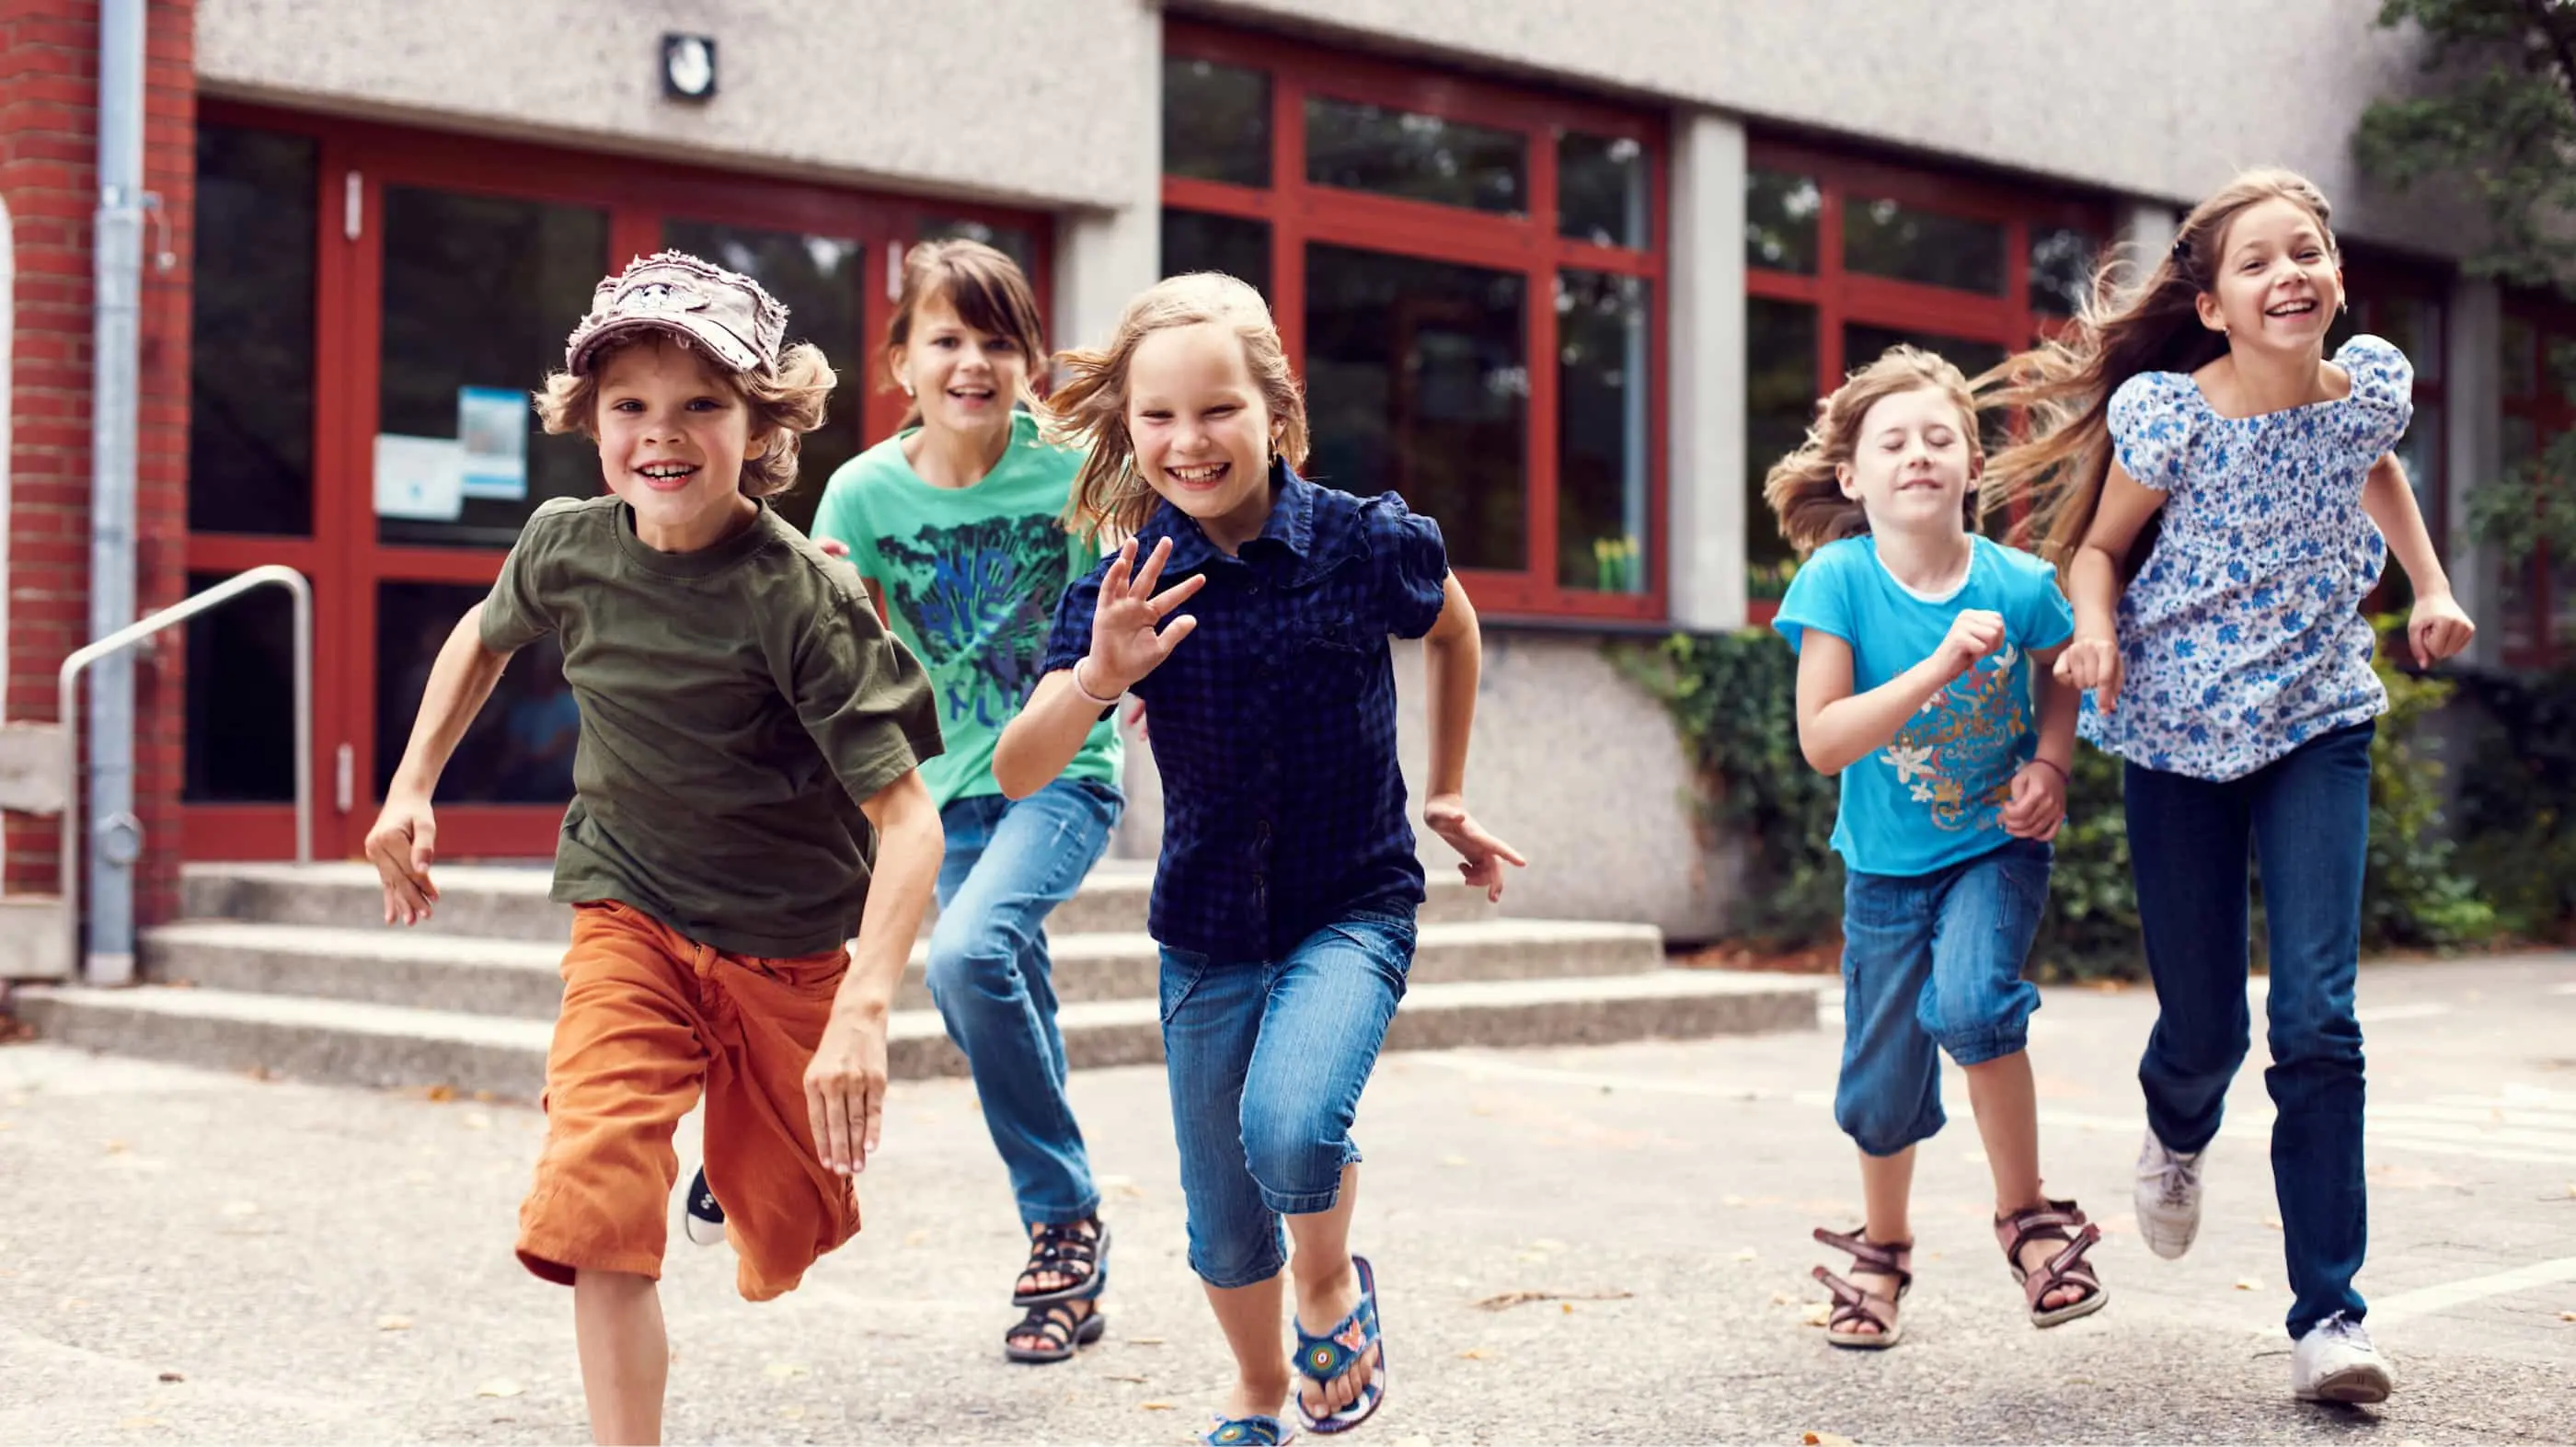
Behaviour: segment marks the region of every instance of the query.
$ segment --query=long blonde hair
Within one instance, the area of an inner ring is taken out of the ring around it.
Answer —
[[[1989,513],[2026,499],[2030,508],[2012,525],[2010,539],[2065,568],[2091,527],[2111,460],[2108,401],[2125,381],[2148,371],[2191,373],[2227,354],[2228,339],[2202,323],[2198,297],[2214,289],[2222,245],[2236,216],[2273,199],[2288,201],[2313,214],[2330,255],[2337,255],[2328,201],[2306,178],[2285,169],[2265,168],[2243,173],[2188,213],[2169,248],[2146,264],[2116,255],[2098,268],[2089,297],[2061,336],[2007,360],[1977,380],[1982,404],[2020,411],[2028,419],[2025,439],[2000,451],[1988,468],[1984,492]],[[2144,552],[2133,544],[2132,562]]]
[[[1067,507],[1065,525],[1088,541],[1104,533],[1133,534],[1152,516],[1161,498],[1137,471],[1126,417],[1128,372],[1137,347],[1153,332],[1209,323],[1226,327],[1243,346],[1247,367],[1277,429],[1272,454],[1292,467],[1303,466],[1308,451],[1308,426],[1302,389],[1291,370],[1273,318],[1258,292],[1246,283],[1221,273],[1199,272],[1168,278],[1131,299],[1105,348],[1065,351],[1055,358],[1064,376],[1047,401],[1044,427],[1050,441],[1085,452]]]
[[[1864,420],[1872,407],[1890,397],[1925,389],[1940,391],[1960,409],[1962,434],[1972,460],[1983,459],[1975,402],[1967,378],[1956,366],[1934,353],[1899,344],[1856,372],[1820,403],[1803,443],[1770,467],[1763,494],[1777,518],[1780,531],[1802,558],[1824,544],[1869,531],[1862,503],[1843,493],[1837,471],[1853,461]],[[1977,491],[1971,488],[1966,504],[1967,522],[1975,516]]]

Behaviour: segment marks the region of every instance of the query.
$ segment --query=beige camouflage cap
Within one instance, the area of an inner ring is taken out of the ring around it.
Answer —
[[[647,330],[666,332],[697,345],[734,372],[775,372],[787,317],[786,308],[754,280],[683,252],[665,251],[632,261],[623,271],[601,280],[595,292],[591,309],[567,339],[566,366],[573,375],[585,375],[605,345]]]

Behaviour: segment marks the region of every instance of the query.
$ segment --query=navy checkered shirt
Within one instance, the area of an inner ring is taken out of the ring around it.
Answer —
[[[1277,960],[1315,930],[1359,908],[1410,914],[1425,898],[1397,755],[1396,697],[1389,638],[1426,635],[1440,614],[1447,566],[1440,530],[1392,493],[1368,500],[1308,482],[1274,464],[1274,505],[1262,533],[1230,557],[1210,542],[1193,519],[1164,503],[1139,532],[1139,557],[1167,536],[1174,546],[1160,586],[1203,572],[1209,581],[1181,610],[1197,617],[1196,629],[1134,691],[1146,704],[1149,738],[1162,783],[1166,820],[1148,927],[1158,942],[1225,961]],[[1060,598],[1044,666],[1048,672],[1072,668],[1086,653],[1106,559]]]

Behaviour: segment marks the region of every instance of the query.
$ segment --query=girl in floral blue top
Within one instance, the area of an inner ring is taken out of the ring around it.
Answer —
[[[1990,467],[1989,498],[2026,494],[2037,503],[2028,520],[2066,570],[2077,623],[2057,676],[2090,694],[2081,736],[2126,760],[2126,812],[2144,939],[2161,1011],[2139,1070],[2150,1124],[2139,1161],[2136,1206],[2141,1233],[2159,1256],[2182,1256],[2198,1230],[2202,1155],[2218,1131],[2225,1093],[2248,1048],[2249,853],[2261,862],[2269,939],[2269,1089],[2277,1109],[2272,1155],[2290,1279],[2293,1392],[2306,1399],[2381,1401],[2392,1380],[2361,1325],[2366,1306],[2351,1284],[2364,1259],[2363,1053],[2354,1000],[2368,812],[2369,740],[2387,699],[2372,670],[2374,632],[2358,610],[2393,550],[2415,588],[2408,642],[2421,667],[2460,651],[2475,630],[2455,600],[2393,448],[2411,421],[2411,365],[2384,339],[2357,335],[2327,358],[2325,336],[2346,298],[2326,200],[2294,173],[2251,171],[2193,210],[2142,286],[2124,295],[2107,269],[2092,306],[2062,340],[2008,363],[1996,402],[2031,409],[2041,425]]]

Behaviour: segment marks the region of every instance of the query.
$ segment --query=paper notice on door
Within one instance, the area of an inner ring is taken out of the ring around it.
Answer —
[[[463,507],[463,448],[457,440],[378,433],[374,441],[374,510],[379,517],[432,521],[456,521],[461,515]]]
[[[458,437],[463,456],[461,486],[464,498],[520,501],[527,493],[527,432],[531,411],[526,394],[513,389],[462,386],[458,390]]]

